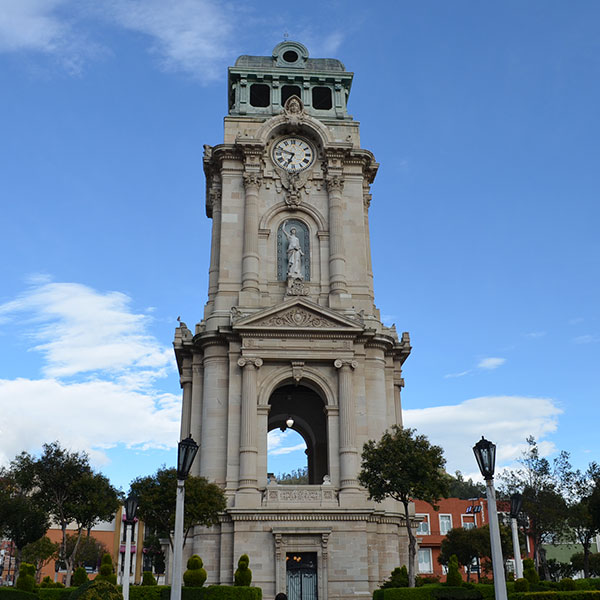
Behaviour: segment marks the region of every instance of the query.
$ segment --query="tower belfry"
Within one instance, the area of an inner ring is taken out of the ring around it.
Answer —
[[[348,114],[347,103],[353,76],[338,59],[312,59],[303,44],[286,40],[275,47],[271,56],[241,56],[229,70],[224,143],[205,147],[206,213],[213,220],[208,296],[203,319],[191,332],[183,322],[177,329],[174,344],[183,392],[182,438],[190,434],[201,446],[192,472],[222,486],[229,504],[217,527],[196,529],[185,550],[202,555],[210,583],[230,583],[240,554],[249,554],[254,582],[268,598],[286,590],[291,600],[367,597],[407,556],[403,519],[395,502],[374,504],[357,482],[362,445],[369,439],[377,439],[393,424],[401,424],[401,367],[411,350],[408,336],[382,324],[374,300],[368,221],[370,189],[378,168],[372,153],[360,147],[359,124]],[[290,415],[307,446],[309,484],[283,486],[267,476],[267,433],[283,426]]]

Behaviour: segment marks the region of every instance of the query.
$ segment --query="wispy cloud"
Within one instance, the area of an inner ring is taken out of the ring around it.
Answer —
[[[466,370],[461,372],[448,374],[444,375],[444,378],[457,378],[462,377],[472,372],[472,370]]]
[[[477,475],[475,461],[470,447],[483,435],[497,444],[497,459],[499,467],[513,462],[527,446],[525,439],[531,435],[540,440],[557,429],[558,416],[563,412],[553,399],[515,396],[490,396],[470,399],[459,404],[421,409],[408,409],[403,411],[404,426],[416,428],[419,432],[428,436],[431,442],[441,446],[444,450],[447,461],[447,471],[452,472],[459,469],[466,474]],[[551,442],[543,441],[540,447],[546,455],[555,449]]]
[[[173,447],[177,441],[180,412],[180,396],[160,390],[154,383],[174,369],[172,351],[158,342],[149,332],[151,317],[131,311],[131,298],[119,292],[99,292],[82,284],[70,283],[48,283],[46,278],[36,278],[34,284],[20,296],[0,306],[0,323],[9,328],[17,319],[31,350],[40,352],[43,358],[42,377],[38,379],[0,379],[0,462],[5,462],[22,450],[36,451],[44,442],[60,439],[63,444],[78,450],[86,450],[100,462],[106,459],[102,451],[120,444],[141,449]]]
[[[535,332],[530,332],[525,334],[525,338],[526,337],[530,339],[538,339],[543,337],[546,336],[547,332],[543,331],[533,331]]]
[[[572,339],[573,342],[577,344],[587,344],[596,342],[600,340],[600,337],[596,335],[589,334],[585,334],[576,337]]]
[[[276,429],[269,432],[267,440],[268,446],[268,452],[269,456],[276,456],[288,454],[297,451],[306,449],[306,443],[294,443],[293,445],[289,445],[291,441],[297,442],[298,434],[289,428],[283,431]]]
[[[506,358],[492,357],[488,357],[480,360],[476,367],[487,370],[492,370],[498,368],[506,362]]]

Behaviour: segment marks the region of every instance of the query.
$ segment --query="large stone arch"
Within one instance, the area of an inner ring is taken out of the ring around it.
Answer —
[[[270,141],[275,136],[292,131],[299,134],[303,134],[317,141],[319,145],[322,149],[335,141],[327,127],[309,115],[303,114],[301,119],[296,123],[291,123],[289,117],[285,114],[281,114],[266,121],[258,128],[255,137],[266,142]]]

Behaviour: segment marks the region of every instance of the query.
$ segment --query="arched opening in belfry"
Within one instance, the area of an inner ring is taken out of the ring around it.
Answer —
[[[300,435],[306,444],[306,461],[309,484],[322,484],[324,476],[329,474],[328,461],[328,447],[327,422],[325,410],[325,403],[319,394],[308,386],[287,384],[277,388],[272,394],[269,400],[270,409],[268,423],[268,431],[292,429]],[[269,466],[270,460],[268,457],[268,471],[273,472]]]

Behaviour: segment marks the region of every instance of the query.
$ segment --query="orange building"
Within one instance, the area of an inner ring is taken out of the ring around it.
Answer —
[[[442,542],[448,531],[453,528],[460,527],[467,529],[485,526],[488,522],[487,500],[481,498],[466,500],[455,498],[448,498],[439,500],[437,512],[430,504],[420,500],[415,500],[415,517],[422,518],[416,532],[419,547],[417,573],[422,576],[438,576],[441,581],[445,581],[446,568],[438,562]],[[477,573],[477,565],[471,565],[471,573]],[[529,540],[527,540],[527,550],[529,555],[530,549]]]

